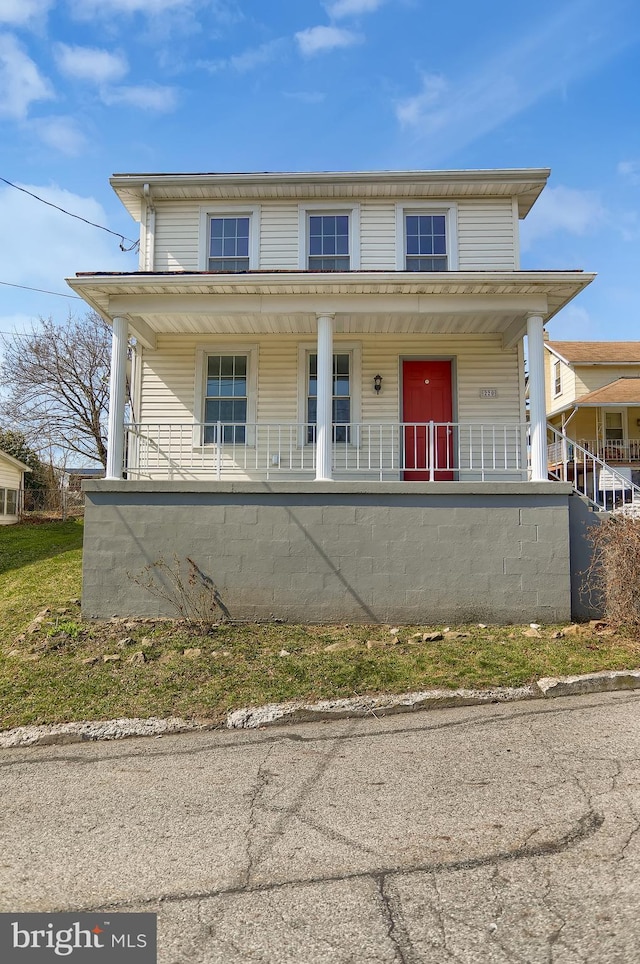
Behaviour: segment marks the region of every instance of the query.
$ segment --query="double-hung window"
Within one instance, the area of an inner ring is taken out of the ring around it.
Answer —
[[[250,266],[249,253],[249,240],[250,220],[248,216],[228,217],[217,217],[211,216],[209,222],[208,270],[234,273],[248,271]]]
[[[351,438],[352,398],[352,388],[351,355],[349,352],[333,354],[332,405],[333,442],[349,442]],[[307,442],[315,442],[317,417],[317,353],[308,353],[307,358],[306,387],[306,404]]]
[[[218,208],[203,205],[200,209],[200,243],[199,268],[204,271],[227,273],[240,273],[258,269],[259,263],[260,207],[241,205],[230,209],[226,206]]]
[[[299,269],[307,271],[338,272],[360,270],[360,209],[357,203],[334,208],[325,202],[311,202],[299,206]]]
[[[406,270],[423,272],[446,271],[448,263],[447,256],[446,220],[445,214],[405,214],[406,253]]]
[[[238,342],[231,344],[210,343],[196,346],[195,393],[193,446],[210,445],[220,443],[243,445],[253,445],[255,441],[258,357],[258,346]]]
[[[206,384],[204,406],[204,419],[205,423],[204,438],[205,444],[210,444],[218,441],[218,422],[222,423],[220,431],[222,442],[244,444],[246,439],[247,405],[248,398],[247,377],[247,356],[239,354],[211,354],[207,358]]]
[[[554,397],[560,395],[562,390],[561,366],[561,362],[559,360],[555,360],[553,368],[554,374]]]
[[[308,219],[309,247],[308,268],[312,271],[350,271],[349,214],[310,214]]]
[[[397,270],[416,272],[440,272],[457,270],[458,258],[457,254],[456,204],[425,203],[414,206],[402,204],[397,205]]]

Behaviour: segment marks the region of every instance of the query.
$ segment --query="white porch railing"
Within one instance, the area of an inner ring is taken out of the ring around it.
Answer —
[[[578,444],[599,458],[608,463],[615,462],[623,463],[640,462],[640,439],[632,439],[616,441],[592,440],[579,439]]]
[[[548,424],[548,463],[550,476],[560,481],[571,482],[575,491],[584,496],[596,509],[626,512],[634,514],[640,513],[640,486],[634,484],[630,477],[630,473],[614,467],[581,444],[570,439],[552,426]]]
[[[524,480],[527,476],[527,427],[518,423],[366,423],[338,424],[333,427],[332,470],[341,479],[367,477],[382,480],[446,481],[460,479],[484,481],[490,479]],[[315,425],[295,423],[157,423],[125,425],[126,441],[125,449],[126,475],[130,478],[152,478],[267,479],[311,476],[315,471]]]

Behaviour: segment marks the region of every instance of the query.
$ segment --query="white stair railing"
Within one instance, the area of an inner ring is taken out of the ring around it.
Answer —
[[[595,509],[634,514],[640,514],[640,487],[631,480],[630,475],[625,474],[621,469],[613,467],[602,459],[549,424],[548,429],[548,469],[550,477],[561,481],[570,482],[576,492],[586,498]]]

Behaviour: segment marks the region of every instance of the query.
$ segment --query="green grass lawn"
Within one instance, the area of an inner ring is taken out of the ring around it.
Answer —
[[[80,595],[82,522],[72,521],[0,528],[0,729],[24,724],[153,715],[222,720],[230,709],[298,698],[307,700],[444,687],[486,687],[523,684],[538,677],[640,666],[640,639],[629,632],[602,634],[586,627],[581,634],[552,638],[561,627],[543,627],[538,638],[522,635],[526,627],[450,627],[467,635],[430,642],[414,641],[414,633],[447,627],[401,627],[396,635],[386,626],[312,626],[221,624],[202,636],[180,625],[164,622],[133,622],[83,623],[75,601]],[[35,615],[46,606],[50,610],[35,633],[24,633]],[[324,647],[337,643],[354,643],[353,648],[329,653]],[[107,655],[119,656],[119,660],[103,662]],[[369,639],[379,644],[369,649],[366,644]],[[195,649],[201,652],[184,655],[185,649]]]

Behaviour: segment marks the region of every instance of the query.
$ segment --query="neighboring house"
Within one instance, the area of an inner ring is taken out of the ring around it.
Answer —
[[[545,345],[546,381],[546,401],[549,424],[578,445],[573,447],[590,453],[636,484],[640,484],[640,341],[622,342],[547,341]],[[559,465],[568,447],[552,440],[549,449],[550,468]]]
[[[24,482],[24,473],[32,471],[27,465],[10,455],[0,450],[0,525],[4,525],[18,523],[23,504]]]
[[[83,484],[87,497],[84,574],[84,611],[97,615],[157,612],[158,600],[140,586],[139,573],[153,561],[190,558],[213,577],[232,616],[320,620],[561,619],[570,615],[569,486],[548,483],[542,327],[593,279],[580,271],[522,271],[519,262],[519,227],[546,184],[548,170],[265,174],[121,174],[111,178],[112,187],[140,228],[139,271],[80,273],[68,284],[114,327],[107,478]],[[523,337],[528,337],[531,444],[527,446]],[[133,422],[124,425],[130,338]]]
[[[62,485],[71,492],[80,492],[83,481],[87,480],[104,478],[105,472],[103,466],[92,466],[90,467],[70,467],[65,469],[62,473]]]

